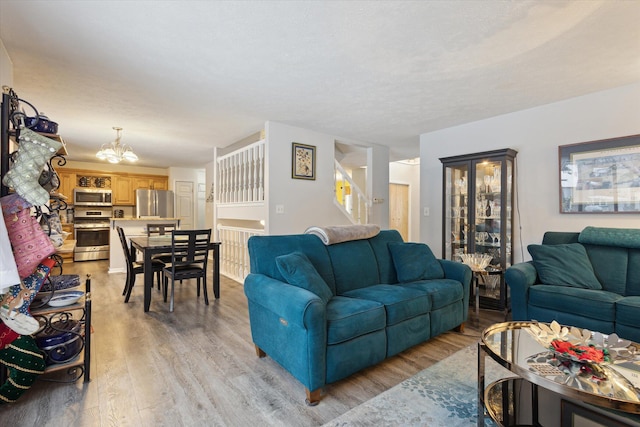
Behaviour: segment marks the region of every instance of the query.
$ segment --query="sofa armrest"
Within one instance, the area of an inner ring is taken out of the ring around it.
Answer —
[[[327,324],[326,304],[319,296],[305,289],[277,280],[265,275],[253,273],[245,277],[244,292],[247,297],[252,340],[257,347],[282,366],[305,386],[310,393],[325,385],[326,371]]]
[[[252,273],[245,278],[244,287],[245,294],[250,302],[254,303],[275,314],[280,318],[287,322],[295,324],[306,329],[317,325],[319,311],[324,312],[326,306],[320,297],[313,293],[305,289],[272,278],[265,275]],[[318,303],[322,307],[317,307]]]
[[[505,280],[510,289],[512,312],[512,317],[514,321],[524,321],[529,320],[528,309],[528,292],[530,287],[536,283],[537,277],[537,273],[532,261],[514,264],[505,271]]]
[[[470,285],[472,278],[472,271],[468,265],[450,260],[438,259],[445,273],[445,278],[458,281],[462,284],[464,293],[463,310],[463,318],[467,320],[470,294]]]

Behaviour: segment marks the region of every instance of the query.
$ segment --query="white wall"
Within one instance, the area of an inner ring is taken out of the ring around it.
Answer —
[[[389,164],[389,183],[409,185],[409,241],[418,241],[420,236],[420,170],[419,165],[410,165],[397,162],[393,162]]]
[[[517,184],[520,219],[516,218],[514,254],[516,262],[530,258],[525,246],[531,243],[540,243],[545,231],[580,231],[586,226],[640,228],[640,214],[560,214],[558,205],[559,195],[558,146],[609,138],[640,134],[640,82],[551,104],[421,135],[420,140],[421,172],[421,207],[430,207],[430,217],[421,216],[420,241],[427,243],[433,251],[441,256],[442,243],[442,166],[438,158],[504,148],[517,149]]]
[[[1,39],[0,42],[0,87],[4,86],[13,87],[13,65],[11,60]]]
[[[269,181],[265,183],[268,214],[266,234],[289,234],[302,233],[307,227],[315,225],[347,225],[350,221],[333,205],[334,193],[334,145],[335,137],[320,133],[275,122],[266,122],[266,132],[268,140],[267,168],[265,175]],[[291,179],[292,142],[316,146],[316,180]],[[275,214],[276,205],[284,205],[284,214]]]

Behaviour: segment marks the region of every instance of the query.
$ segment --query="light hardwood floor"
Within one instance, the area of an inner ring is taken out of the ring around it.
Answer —
[[[317,426],[329,421],[462,348],[477,342],[482,328],[503,319],[500,313],[482,310],[478,319],[472,311],[464,333],[448,332],[337,383],[326,386],[320,405],[313,407],[306,406],[304,387],[268,357],[261,359],[256,356],[251,339],[246,301],[241,284],[222,276],[220,300],[213,299],[211,288],[209,306],[195,296],[195,281],[176,285],[176,310],[171,314],[159,291],[154,289],[150,312],[143,313],[142,279],[139,275],[129,303],[123,304],[122,290],[125,274],[107,274],[107,261],[66,263],[63,273],[92,274],[93,323],[91,381],[62,384],[39,381],[15,403],[0,406],[0,425],[11,426],[256,426]]]

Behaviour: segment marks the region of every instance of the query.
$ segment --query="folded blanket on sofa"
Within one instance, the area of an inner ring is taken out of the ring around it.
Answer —
[[[305,234],[313,234],[320,238],[325,245],[329,245],[354,240],[367,239],[376,236],[380,231],[380,226],[373,224],[366,224],[364,225],[329,226],[320,227],[316,226],[311,226],[305,230]]]

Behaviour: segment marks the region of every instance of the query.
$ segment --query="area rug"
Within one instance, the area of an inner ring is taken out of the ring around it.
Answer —
[[[444,426],[449,427],[477,425],[478,416],[477,397],[477,345],[473,345],[459,351],[381,394],[343,414],[325,425],[334,427],[343,426]],[[498,379],[515,375],[487,357],[485,367],[485,380],[488,385]],[[486,420],[485,425],[491,425],[490,420]]]

